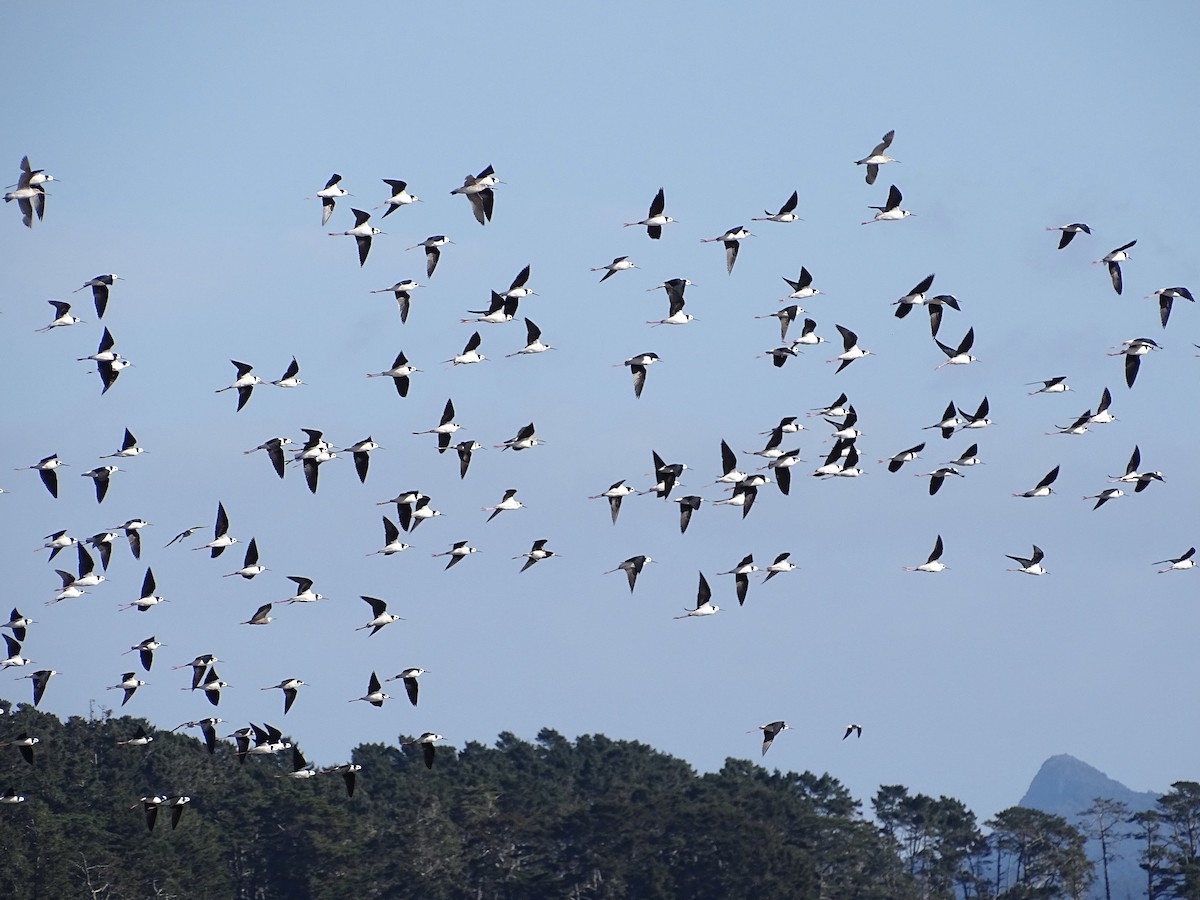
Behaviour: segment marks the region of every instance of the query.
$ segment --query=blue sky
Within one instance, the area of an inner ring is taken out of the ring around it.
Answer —
[[[1195,573],[1156,575],[1151,564],[1195,545],[1195,430],[1179,408],[1196,376],[1199,311],[1182,301],[1163,332],[1151,290],[1199,283],[1195,254],[1192,82],[1174,72],[1190,55],[1196,10],[1180,2],[1132,12],[1116,4],[839,8],[606,5],[602,10],[397,7],[364,2],[339,19],[315,3],[278,14],[229,4],[183,12],[137,3],[110,10],[78,5],[39,40],[10,45],[0,83],[11,116],[0,151],[14,181],[22,154],[55,175],[44,221],[26,230],[13,203],[0,211],[0,318],[7,342],[2,561],[13,602],[34,619],[25,654],[59,671],[41,707],[64,717],[116,702],[125,649],[153,633],[167,645],[126,711],[167,728],[213,711],[170,666],[213,651],[229,688],[218,711],[232,729],[252,720],[280,725],[318,762],[343,761],[353,745],[431,729],[454,745],[551,728],[643,741],[706,770],[759,752],[754,725],[788,720],[766,763],[833,774],[865,801],[881,783],[960,798],[983,817],[1016,801],[1045,757],[1068,751],[1137,789],[1162,789],[1191,771],[1200,725],[1179,714],[1178,686],[1194,682]],[[719,441],[752,451],[780,418],[825,405],[844,390],[858,408],[864,479],[808,479],[829,446],[820,418],[786,444],[803,450],[789,498],[765,486],[750,516],[706,504],[681,537],[676,504],[632,496],[614,527],[596,494],[620,478],[648,487],[651,451],[689,465],[684,492],[718,499]],[[59,581],[35,547],[53,530],[85,536],[138,515],[150,520],[141,564],[118,546],[106,582],[86,597],[44,608]],[[876,354],[834,375],[835,344],[810,349],[778,371],[756,356],[779,342],[772,312],[803,264],[825,294],[803,304],[828,339],[844,323]],[[315,497],[296,470],[279,482],[255,444],[318,427],[340,448],[371,434],[381,443],[364,486],[341,457],[324,467]],[[458,323],[529,263],[536,295],[520,305],[557,351],[505,360],[525,343],[523,325],[481,326],[485,364],[447,368],[475,327]],[[897,322],[889,305],[930,272],[963,306],[942,321],[947,344],[975,327],[977,364],[940,370],[922,311]],[[447,515],[416,530],[404,555],[365,557],[383,543],[378,502],[417,486]],[[350,238],[326,236],[387,196],[381,178],[403,179],[425,201],[390,215],[361,270]],[[351,704],[374,669],[382,678],[414,664],[428,668],[420,706]],[[1167,481],[1093,511],[1089,501],[1137,446]],[[221,500],[242,543],[218,559],[165,543],[182,528],[211,521]],[[428,435],[449,396],[465,437],[484,443],[465,481]],[[307,385],[291,392],[265,386],[235,415],[230,358],[277,379],[295,354]],[[127,426],[151,452],[121,466],[101,507],[79,474],[116,449]],[[740,609],[725,571],[750,552],[761,567],[786,550],[801,569],[752,588]],[[500,176],[493,221],[482,229],[451,189],[490,163]],[[971,409],[987,394],[996,424],[943,441],[927,430],[951,400]],[[133,363],[106,397],[82,357],[94,351],[104,324]],[[266,630],[237,625],[262,603],[291,595],[286,575],[308,575],[328,601],[278,609]],[[978,441],[983,464],[929,498],[923,473]],[[1142,334],[1161,342],[1130,391],[1110,347]],[[1096,403],[1107,385],[1118,421],[1078,436],[1045,435]],[[649,328],[668,305],[653,285],[687,276],[689,326]],[[675,219],[657,243],[621,223],[641,219],[659,186]],[[421,369],[406,400],[368,373],[385,369],[401,349]],[[891,128],[896,158],[869,188],[854,164]],[[698,571],[706,572],[723,612],[708,620],[673,621],[694,599]],[[80,283],[103,271],[122,275],[101,325]],[[24,467],[55,451],[68,463],[57,502]],[[404,620],[367,639],[361,593],[385,598]],[[1093,259],[1136,238],[1120,298]],[[910,220],[860,226],[893,182],[902,189]],[[145,614],[116,609],[136,597],[147,563],[170,602]],[[40,335],[51,298],[72,299],[85,324]],[[250,582],[226,578],[252,535],[270,571]],[[661,355],[637,401],[620,360],[648,350]],[[731,276],[713,236],[741,223],[753,227]],[[324,229],[314,194],[335,171],[349,191]],[[382,288],[410,276],[422,283],[405,326]],[[431,280],[413,243],[439,232],[453,238]],[[750,223],[798,189],[803,223]],[[518,454],[492,448],[532,420],[546,445]],[[279,695],[257,690],[289,676],[311,682],[284,719]],[[1052,575],[1037,579],[1004,571],[1036,542]],[[924,560],[940,532],[950,569],[934,577],[900,571]],[[486,523],[480,510],[514,486],[528,507]],[[632,597],[614,565],[641,552],[653,556]],[[924,440],[923,458],[893,476],[874,461]],[[482,551],[448,572],[431,555],[465,538]],[[518,576],[518,555],[539,537],[560,555]],[[1093,227],[1061,253],[1045,227],[1076,221]],[[1012,499],[1057,464],[1063,471],[1048,499]],[[1025,383],[1066,374],[1072,393],[1030,397]],[[604,282],[588,270],[624,254],[641,266]],[[29,686],[12,669],[0,676],[5,698],[27,701]],[[849,721],[865,726],[861,741],[839,740]]]

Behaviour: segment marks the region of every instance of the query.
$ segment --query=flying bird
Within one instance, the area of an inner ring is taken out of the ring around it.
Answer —
[[[511,449],[518,451],[529,449],[541,443],[536,434],[535,424],[531,422],[525,426],[522,426],[514,437],[494,446],[497,449]]]
[[[396,357],[391,367],[387,370],[376,373],[368,373],[367,377],[392,377],[397,394],[402,398],[407,397],[410,386],[410,379],[411,375],[421,370],[410,364],[404,352],[402,350]]]
[[[119,746],[146,746],[154,740],[154,736],[146,731],[144,726],[139,725],[133,738],[127,740],[115,742]]]
[[[351,454],[360,483],[365,483],[369,466],[369,453],[375,450],[385,449],[370,436],[339,452]]]
[[[667,498],[682,474],[688,467],[686,463],[678,463],[666,464],[656,452],[652,450],[652,456],[655,476],[660,480],[643,494],[653,492],[660,499]]]
[[[1110,356],[1125,356],[1125,374],[1127,386],[1132,389],[1140,367],[1141,357],[1153,351],[1162,349],[1154,340],[1147,338],[1136,338],[1123,342],[1122,349],[1108,354]]]
[[[292,596],[275,602],[280,604],[309,603],[325,599],[324,595],[313,591],[314,580],[303,576],[287,576],[288,580],[295,584],[297,593]]]
[[[284,706],[283,713],[285,716],[293,704],[298,694],[298,688],[306,684],[303,680],[296,678],[285,678],[280,683],[263,688],[259,690],[271,690],[278,689],[282,690],[284,697]]]
[[[462,186],[451,191],[451,195],[458,194],[466,196],[470,202],[474,216],[480,225],[485,225],[491,220],[494,206],[494,195],[493,186],[502,183],[495,174],[493,167],[489,165],[477,175],[466,175]]]
[[[360,595],[361,599],[370,605],[373,617],[368,623],[355,629],[356,630],[372,629],[369,636],[372,636],[387,625],[397,621],[403,621],[402,617],[387,612],[387,602],[378,598]]]
[[[250,580],[267,570],[266,566],[259,564],[259,553],[256,542],[256,538],[252,538],[247,546],[242,567],[222,577],[240,576],[244,579]]]
[[[321,225],[325,227],[335,208],[336,199],[348,196],[348,192],[339,186],[341,175],[335,173],[328,180],[324,187],[315,194],[322,202],[322,218]]]
[[[388,208],[381,218],[385,218],[400,207],[421,201],[419,197],[410,193],[407,189],[407,182],[401,180],[381,179],[384,183],[388,185],[391,190],[391,194],[384,204]]]
[[[155,636],[151,636],[123,652],[123,655],[136,651],[138,652],[141,665],[146,672],[150,672],[153,662],[153,655],[155,650],[165,645],[157,640]]]
[[[1047,231],[1057,231],[1061,232],[1058,248],[1060,250],[1064,249],[1074,238],[1079,233],[1091,234],[1091,229],[1087,224],[1081,223],[1073,223],[1068,225],[1058,226],[1051,226],[1046,228]]]
[[[607,498],[609,502],[612,524],[616,524],[622,501],[624,497],[636,492],[634,488],[627,486],[624,479],[612,484],[611,486],[601,494],[588,496],[588,499],[596,499]]]
[[[1095,264],[1106,264],[1114,290],[1119,296],[1122,292],[1123,284],[1120,263],[1132,258],[1126,251],[1136,244],[1138,240],[1133,240],[1111,251],[1099,260],[1093,260]]]
[[[780,298],[779,302],[785,302],[789,300],[803,300],[823,293],[812,286],[813,276],[806,267],[802,266],[797,280],[794,281],[785,277],[783,279],[791,289],[791,293],[784,298]]]
[[[292,746],[292,771],[281,774],[276,774],[275,777],[287,777],[297,779],[305,779],[313,777],[319,774],[318,770],[312,765],[308,763],[298,747]]]
[[[81,473],[81,477],[87,477],[93,479],[97,502],[102,502],[107,493],[110,481],[111,475],[121,470],[116,465],[106,465],[89,470],[85,472]]]
[[[70,314],[71,304],[61,300],[48,300],[47,302],[55,309],[55,318],[46,326],[36,329],[36,333],[46,333],[56,328],[72,326],[84,322],[80,318]]]
[[[405,668],[401,673],[384,680],[389,681],[402,680],[411,704],[414,707],[418,705],[419,684],[418,679],[424,674],[429,673],[426,669],[415,667]]]
[[[156,582],[151,567],[148,567],[144,577],[139,598],[126,605],[121,606],[120,610],[135,608],[140,612],[144,612],[161,603],[165,602],[166,598],[155,594]]]
[[[15,638],[18,642],[24,642],[26,638],[27,629],[29,625],[35,624],[34,620],[21,614],[15,606],[11,611],[9,621],[0,626],[0,628],[8,628],[12,630]]]
[[[591,271],[605,271],[605,275],[600,280],[601,283],[618,272],[635,268],[639,268],[626,256],[616,257],[609,265],[591,268]]]
[[[1192,568],[1195,566],[1194,556],[1196,552],[1196,547],[1190,547],[1181,557],[1157,561],[1152,565],[1162,565],[1166,563],[1167,567],[1157,571],[1161,574],[1172,571],[1180,571]]]
[[[58,483],[56,469],[67,464],[61,461],[56,453],[39,460],[36,464],[25,468],[37,470],[44,485],[51,496],[57,499],[58,495]],[[53,559],[53,553],[50,558]]]
[[[96,363],[98,373],[102,382],[102,397],[114,385],[119,376],[120,372],[132,365],[128,359],[122,358],[117,358],[111,361],[103,360]]]
[[[826,362],[840,362],[836,372],[839,373],[854,361],[872,353],[858,345],[858,337],[853,331],[839,324],[835,326],[843,338],[844,352]]]
[[[531,550],[527,552],[511,558],[514,559],[527,558],[519,572],[523,572],[538,562],[556,555],[554,551],[544,549],[549,540],[544,538],[535,540],[532,545]]]
[[[280,379],[275,380],[270,383],[276,386],[284,388],[292,388],[305,384],[298,377],[300,369],[299,364],[293,355],[291,362]]]
[[[43,549],[49,549],[52,551],[46,561],[52,561],[59,552],[68,547],[74,546],[78,543],[77,539],[67,534],[65,530],[60,530],[44,537],[45,542],[40,548],[35,548],[35,553]]]
[[[1025,574],[1036,575],[1041,575],[1048,574],[1048,571],[1041,565],[1041,561],[1044,557],[1044,552],[1036,545],[1032,545],[1032,557],[1026,558],[1010,555],[1005,556],[1018,564],[1019,568],[1014,569],[1010,568],[1008,571],[1020,572]]]
[[[439,453],[443,453],[450,445],[451,435],[458,430],[461,426],[454,422],[455,411],[452,399],[448,399],[438,426],[429,430],[412,433],[416,434],[427,434],[432,433],[437,435]],[[465,467],[464,469],[462,475],[465,476]]]
[[[165,547],[169,547],[188,538],[206,526],[202,525],[191,526],[176,534],[168,543]],[[196,548],[200,550],[205,548]]]
[[[122,674],[122,681],[115,685],[107,687],[108,690],[117,689],[124,689],[124,695],[120,706],[124,706],[134,694],[140,686],[147,684],[148,682],[138,679],[135,672],[130,672]]]
[[[680,533],[682,534],[686,532],[693,513],[701,507],[703,501],[701,497],[694,495],[690,495],[679,498],[676,498],[673,502],[680,504]]]
[[[862,726],[858,724],[847,724],[842,740],[846,740],[853,732],[857,738],[861,738],[862,730]]]
[[[1156,290],[1147,297],[1156,296],[1158,300],[1161,326],[1165,329],[1172,310],[1173,301],[1182,298],[1194,303],[1194,298],[1190,290],[1185,287],[1170,287]]]
[[[460,319],[460,324],[474,323],[497,324],[507,323],[515,317],[519,303],[519,298],[504,296],[493,291],[491,295],[491,301],[488,310],[469,310],[478,317]]]
[[[130,458],[141,454],[145,452],[145,448],[140,447],[135,437],[127,427],[124,432],[124,436],[121,448],[117,451],[111,454],[103,455],[99,458]]]
[[[1138,493],[1144,490],[1153,480],[1166,481],[1160,471],[1153,471],[1139,472],[1140,462],[1140,447],[1136,445],[1127,464],[1125,473],[1121,476],[1109,476],[1111,481],[1122,483],[1135,483],[1134,492]]]
[[[425,248],[427,277],[431,277],[438,264],[440,257],[440,248],[453,242],[444,235],[433,235],[418,244],[405,249],[409,250],[421,247]]]
[[[1124,496],[1124,491],[1118,488],[1110,488],[1101,491],[1098,495],[1084,495],[1083,500],[1094,499],[1097,501],[1092,510],[1098,509],[1105,503],[1111,500],[1119,498]]]
[[[676,619],[683,619],[691,617],[699,617],[712,615],[719,611],[721,607],[714,605],[711,601],[711,589],[704,575],[700,571],[696,604],[692,609],[685,608],[685,615],[674,617]]]
[[[0,660],[0,670],[12,667],[19,667],[31,664],[34,661],[21,655],[22,649],[22,643],[9,635],[3,635],[6,646],[7,657]]]
[[[105,313],[110,291],[116,280],[120,280],[121,276],[112,273],[99,275],[87,281],[79,288],[75,292],[83,290],[90,287],[92,290],[94,303],[98,319],[102,319]]]
[[[771,564],[766,568],[763,582],[765,583],[770,580],[776,575],[794,571],[798,566],[790,561],[791,552],[784,552],[779,554]]]
[[[358,764],[348,763],[325,768],[324,772],[337,772],[342,774],[348,797],[353,797],[356,784],[356,773],[362,769],[362,766]]]
[[[941,467],[930,473],[921,473],[917,477],[930,477],[929,491],[929,495],[932,496],[938,492],[946,479],[952,476],[966,477],[951,465]]]
[[[355,702],[359,700],[366,701],[377,708],[381,708],[386,700],[390,699],[390,695],[382,691],[381,684],[374,670],[370,676],[367,693],[360,697],[353,699],[347,702]]]
[[[260,606],[250,618],[239,623],[241,624],[254,625],[268,625],[273,619],[270,614],[274,605],[269,602]]]
[[[103,363],[113,363],[122,358],[120,353],[114,351],[115,341],[109,329],[105,327],[97,349],[96,353],[90,355],[82,358],[77,358],[77,361],[94,361],[98,364]]]
[[[42,220],[44,216],[45,192],[44,183],[53,180],[53,176],[41,170],[32,170],[26,155],[21,162],[21,173],[15,190],[5,193],[2,198],[7,203],[17,199],[23,223],[27,227],[32,228],[33,217],[36,211],[37,219]]]
[[[477,548],[472,547],[468,545],[468,540],[454,542],[450,550],[441,553],[431,554],[435,558],[448,555],[450,559],[445,568],[447,570],[455,565],[468,555],[478,552]]]
[[[435,759],[435,752],[434,743],[439,740],[444,740],[443,736],[439,734],[431,732],[425,732],[419,737],[410,741],[402,742],[402,746],[408,746],[413,744],[417,744],[421,745],[425,765],[427,769],[432,769]]]
[[[866,171],[865,182],[869,185],[874,184],[878,174],[879,166],[897,160],[885,154],[894,139],[895,131],[890,129],[881,140],[867,156],[855,162],[856,165],[866,165]]]
[[[433,509],[430,505],[430,498],[426,496],[421,496],[410,505],[406,504],[397,504],[398,518],[398,523],[405,532],[413,531],[423,520],[443,515],[440,511]]]
[[[380,549],[368,555],[382,555],[389,556],[403,551],[411,546],[400,541],[400,528],[386,516],[382,517],[385,534],[385,545]]]
[[[15,746],[21,754],[26,763],[32,765],[33,763],[33,747],[40,742],[40,738],[31,736],[26,732],[23,731],[20,736],[12,740],[1,743],[0,746]]]
[[[190,721],[183,723],[172,730],[173,732],[186,727],[196,727],[200,728],[206,748],[211,756],[215,753],[217,737],[215,726],[225,720],[218,717],[209,717],[204,719],[196,721]]]
[[[519,489],[506,489],[502,500],[493,506],[487,507],[482,507],[480,511],[491,511],[491,514],[486,521],[489,522],[502,512],[519,509],[523,507],[523,503],[515,498]]]
[[[628,580],[630,592],[634,591],[637,579],[645,565],[654,561],[649,555],[639,555],[629,558],[622,562],[614,569],[605,571],[603,574],[610,574],[617,571],[623,570],[626,574]]]
[[[541,330],[533,321],[526,317],[524,320],[527,334],[526,345],[514,353],[506,354],[506,359],[519,355],[529,355],[543,352],[551,349],[555,349],[541,340]]]
[[[901,451],[889,458],[879,460],[880,463],[888,462],[888,471],[892,473],[898,472],[905,463],[915,460],[920,452],[924,449],[926,443],[922,443]]]
[[[1078,435],[1086,433],[1093,414],[1091,409],[1087,409],[1083,414],[1079,416],[1068,426],[1055,426],[1056,430],[1053,432],[1047,432],[1048,435],[1053,434]]]
[[[197,689],[204,678],[209,667],[213,665],[219,660],[214,654],[203,654],[196,657],[189,663],[173,666],[172,671],[187,667],[192,668],[192,679],[191,690]]]
[[[926,301],[926,294],[929,290],[935,278],[935,274],[929,274],[907,294],[892,303],[896,308],[894,314],[896,318],[901,319],[907,316],[914,306],[924,305]]]
[[[763,757],[769,749],[777,735],[781,732],[790,728],[784,721],[777,721],[765,725],[759,726],[755,729],[763,732],[763,740],[761,754]]]
[[[625,223],[625,227],[638,226],[646,226],[649,238],[657,240],[661,238],[663,225],[676,221],[669,216],[664,215],[665,203],[664,189],[660,188],[649,207],[647,218],[640,221]]]
[[[929,426],[925,426],[922,430],[938,429],[944,439],[949,439],[960,425],[961,421],[958,417],[957,411],[955,403],[951,401],[946,408],[940,421]]]
[[[739,225],[728,230],[723,234],[713,238],[701,239],[701,242],[722,242],[725,248],[726,256],[727,272],[731,274],[733,267],[738,255],[741,240],[754,235],[743,226]]]
[[[254,366],[234,360],[230,360],[237,372],[237,377],[234,382],[227,386],[216,390],[217,394],[231,389],[236,389],[238,393],[238,403],[236,411],[240,411],[246,404],[250,398],[255,385],[266,383],[263,379],[251,372]]]
[[[1106,386],[1102,392],[1101,398],[1096,407],[1096,411],[1091,417],[1089,421],[1092,424],[1108,424],[1117,419],[1109,410],[1113,399],[1110,391]]]
[[[211,553],[210,558],[217,558],[229,546],[237,542],[238,538],[228,535],[229,520],[222,502],[219,502],[214,526],[214,540],[193,549],[198,550],[210,549]]]
[[[782,223],[789,223],[799,220],[794,211],[798,204],[798,191],[794,191],[791,195],[779,209],[776,213],[772,213],[768,210],[764,210],[764,217],[752,217],[752,221],[772,221]]]
[[[658,320],[647,320],[646,324],[653,326],[664,325],[683,325],[694,320],[694,316],[684,311],[685,302],[682,289],[678,291],[668,291],[669,303],[668,317]]]
[[[943,541],[940,533],[936,539],[933,549],[925,563],[915,566],[905,566],[903,571],[910,572],[938,573],[948,568],[940,560],[943,553],[944,547]]]
[[[640,398],[645,383],[647,367],[660,361],[659,355],[651,352],[638,354],[625,360],[622,365],[630,367],[633,380],[635,398]]]
[[[1059,476],[1060,466],[1056,466],[1048,472],[1037,484],[1034,488],[1020,493],[1014,493],[1013,497],[1022,497],[1026,498],[1043,497],[1050,495],[1053,491],[1051,486]]]
[[[355,216],[355,224],[353,228],[342,232],[328,233],[332,236],[353,236],[357,244],[360,267],[364,265],[371,248],[373,236],[383,234],[382,230],[369,225],[371,213],[357,209],[351,209]]]
[[[727,575],[731,574],[735,576],[735,582],[737,598],[740,606],[744,604],[749,584],[749,574],[758,571],[758,567],[753,564],[753,554],[747,554],[732,570],[715,573],[719,575]]]
[[[140,530],[150,524],[146,519],[137,518],[127,519],[121,526],[114,527],[112,530],[122,529],[126,537],[132,554],[135,559],[140,559],[141,545]]]
[[[969,353],[974,341],[974,331],[971,327],[955,349],[935,339],[935,342],[941,351],[946,355],[947,359],[935,367],[935,371],[949,365],[964,365],[977,361],[978,357],[974,356]]]
[[[988,417],[990,410],[990,404],[986,395],[973,413],[964,412],[961,408],[957,409],[958,415],[963,419],[961,427],[964,429],[978,429],[986,427],[992,424],[992,420]]]
[[[863,225],[875,222],[900,220],[913,214],[909,211],[899,208],[902,201],[902,194],[895,185],[891,185],[886,203],[882,207],[872,206],[868,207],[878,211],[871,220],[862,221]]]
[[[796,304],[791,304],[776,311],[762,315],[756,315],[754,319],[775,318],[779,321],[781,341],[785,341],[788,330],[790,326],[804,310]],[[816,324],[814,320],[806,319],[805,323],[813,322],[811,327],[815,330]],[[814,336],[809,342],[822,342],[823,340]]]
[[[392,293],[396,301],[402,324],[406,323],[411,308],[411,292],[422,286],[411,279],[405,279],[388,288],[369,291],[372,293]]]
[[[39,705],[40,701],[44,695],[46,688],[51,677],[59,673],[55,670],[38,670],[27,676],[22,676],[22,678],[28,678],[32,681],[33,695],[33,704],[35,708]]]
[[[743,519],[747,516],[754,503],[757,496],[757,484],[751,484],[749,478],[733,485],[731,497],[725,499],[712,501],[714,505],[724,505],[741,508]]]
[[[1066,376],[1056,376],[1056,377],[1038,382],[1025,383],[1030,386],[1042,383],[1042,387],[1033,392],[1028,392],[1029,397],[1039,393],[1059,393],[1071,390],[1070,386],[1066,384]]]
[[[486,358],[483,354],[478,352],[481,341],[480,333],[476,330],[468,340],[461,354],[457,355],[451,359],[443,361],[454,366],[472,364],[484,361]]]
[[[928,312],[930,321],[931,335],[936,338],[942,321],[943,311],[946,306],[960,312],[961,308],[958,300],[954,295],[946,294],[941,294],[926,298],[925,305]]]

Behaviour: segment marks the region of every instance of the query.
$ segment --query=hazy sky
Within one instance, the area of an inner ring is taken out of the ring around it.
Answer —
[[[1193,403],[1200,310],[1182,300],[1164,332],[1151,290],[1199,283],[1194,79],[1187,77],[1198,13],[1189,3],[860,6],[606,4],[590,13],[563,6],[361,4],[332,16],[324,3],[275,12],[232,3],[169,11],[155,5],[81,6],[5,50],[0,158],[14,182],[22,155],[54,174],[44,220],[25,230],[15,203],[0,209],[1,320],[7,353],[0,507],[9,598],[35,620],[24,653],[58,674],[40,708],[65,717],[120,702],[109,686],[137,663],[120,652],[152,634],[167,644],[126,711],[166,728],[215,712],[170,665],[217,653],[226,733],[250,721],[278,724],[318,763],[343,761],[354,744],[437,730],[454,746],[550,728],[641,741],[711,771],[728,756],[758,758],[757,724],[789,721],[765,763],[831,773],[866,802],[881,783],[960,798],[983,818],[1017,801],[1044,758],[1067,751],[1138,790],[1192,777],[1200,724],[1179,706],[1196,675],[1196,572],[1157,575],[1152,564],[1198,544]],[[789,497],[765,485],[750,515],[706,503],[681,537],[676,503],[629,497],[614,528],[598,493],[619,479],[648,488],[652,451],[689,466],[681,491],[719,500],[720,442],[755,451],[778,419],[826,405],[845,390],[858,411],[865,478],[809,479],[831,444],[821,418],[784,442],[803,451]],[[39,538],[62,528],[81,538],[138,515],[149,520],[140,564],[118,545],[104,585],[46,609],[58,583]],[[342,456],[324,466],[315,497],[296,467],[278,481],[256,443],[317,427],[340,449],[371,434],[381,445],[364,486]],[[758,355],[779,343],[774,311],[803,264],[824,294],[803,303],[830,341],[775,369]],[[973,326],[977,364],[943,369],[922,309],[898,322],[891,304],[929,273],[963,308],[945,313],[940,338],[953,345]],[[506,360],[526,342],[523,325],[460,325],[529,263],[535,295],[520,304],[556,351]],[[403,555],[380,557],[382,501],[412,487],[428,493],[445,517],[420,525]],[[403,179],[425,201],[388,216],[362,269],[350,237],[327,237],[388,196],[382,178]],[[1093,510],[1081,497],[1108,487],[1135,447],[1167,480]],[[428,434],[452,397],[463,438],[483,443],[465,480]],[[81,473],[118,448],[127,426],[150,452],[124,463],[101,507]],[[289,392],[265,384],[237,414],[231,358],[277,379],[295,354],[305,385]],[[761,567],[785,550],[800,567],[736,600],[729,570],[748,552]],[[453,187],[491,163],[499,175],[493,222],[481,228]],[[987,395],[995,425],[946,440],[927,430],[951,400],[971,410]],[[347,701],[408,665],[429,668],[416,710],[397,683],[382,710]],[[133,364],[105,397],[90,363],[104,324]],[[293,594],[287,575],[307,575],[330,600],[277,608],[268,628],[238,625],[261,604]],[[985,463],[928,497],[926,473],[977,441]],[[1110,348],[1139,335],[1160,341],[1131,391]],[[1107,385],[1118,420],[1079,436],[1045,435],[1095,405]],[[687,276],[689,326],[650,328],[668,309],[659,282]],[[891,128],[896,158],[869,188],[854,164]],[[218,500],[240,542],[216,561],[191,549],[208,540]],[[873,355],[835,375],[836,323],[853,328]],[[661,186],[674,219],[658,242],[634,227]],[[402,350],[422,370],[403,401],[379,372]],[[1094,259],[1135,238],[1121,298]],[[701,570],[723,610],[711,619],[673,621],[694,599]],[[66,461],[57,502],[25,467],[56,451]],[[107,271],[122,275],[100,324],[82,281]],[[117,608],[137,597],[147,564],[169,602],[144,614]],[[913,218],[861,226],[895,182]],[[752,228],[731,276],[713,236],[742,223]],[[314,194],[335,171],[349,192],[324,228]],[[661,355],[637,401],[622,359],[649,350]],[[44,334],[50,298],[71,299],[85,324]],[[270,571],[249,582],[229,577],[253,536]],[[406,618],[368,639],[364,593]],[[383,288],[407,277],[421,282],[406,325]],[[518,454],[492,448],[532,420],[546,444]],[[431,279],[414,244],[435,233],[453,238]],[[279,694],[258,690],[289,676],[310,682],[285,719]],[[1005,570],[1037,543],[1052,574],[1037,579]],[[949,569],[935,576],[901,571],[925,559],[940,532]],[[751,222],[798,190],[800,223]],[[925,440],[923,457],[893,476],[875,461]],[[653,556],[632,596],[615,565],[636,553]],[[540,537],[559,555],[520,575],[518,556]],[[448,572],[434,554],[462,539],[481,550]],[[0,675],[5,698],[29,701],[28,668]],[[449,367],[476,326],[488,362]],[[1062,471],[1050,498],[1014,499],[1057,464]],[[1063,252],[1045,227],[1073,222],[1092,226]],[[588,270],[625,254],[641,267],[604,281]],[[1027,383],[1062,375],[1073,392],[1029,397]],[[529,506],[484,523],[507,487]],[[202,522],[205,530],[168,549],[173,534]],[[840,740],[847,722],[863,724],[862,739]]]

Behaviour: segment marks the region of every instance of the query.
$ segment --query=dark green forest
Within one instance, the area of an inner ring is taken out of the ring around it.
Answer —
[[[379,898],[506,900],[552,898],[888,898],[1084,898],[1103,870],[1084,857],[1084,834],[1058,816],[1013,806],[982,824],[958,800],[910,794],[902,785],[882,786],[867,809],[830,775],[771,771],[748,761],[729,759],[718,773],[697,774],[688,764],[638,743],[584,735],[573,742],[546,728],[530,743],[505,732],[492,747],[473,742],[458,750],[439,746],[434,767],[427,770],[418,747],[372,744],[356,747],[351,761],[360,766],[353,797],[337,771],[291,779],[292,752],[240,759],[230,741],[221,741],[212,755],[189,734],[158,732],[147,746],[118,745],[149,723],[128,717],[56,718],[22,704],[0,719],[0,744],[26,734],[39,737],[30,765],[15,745],[0,746],[0,844],[4,859],[0,896],[7,900],[85,898],[237,898],[241,900]],[[1126,824],[1109,808],[1102,822],[1139,833],[1150,898],[1200,897],[1200,784],[1179,781],[1154,811]],[[150,831],[140,798],[156,795],[190,797],[174,830],[164,805]]]

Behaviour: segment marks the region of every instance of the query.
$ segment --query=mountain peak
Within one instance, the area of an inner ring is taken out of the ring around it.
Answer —
[[[1020,802],[1020,806],[1033,808],[1059,815],[1072,820],[1097,797],[1119,800],[1127,804],[1132,812],[1153,808],[1157,799],[1156,793],[1134,791],[1090,765],[1068,754],[1058,754],[1047,759],[1042,765]]]

